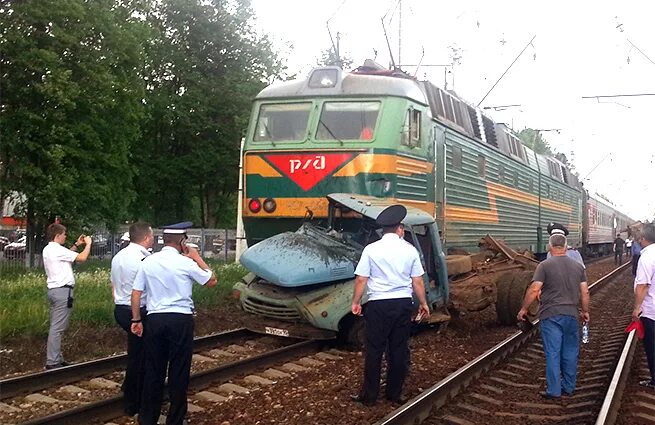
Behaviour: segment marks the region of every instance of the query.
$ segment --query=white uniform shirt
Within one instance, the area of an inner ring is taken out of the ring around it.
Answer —
[[[194,306],[192,298],[192,285],[194,281],[203,285],[213,276],[211,271],[202,269],[191,259],[181,254],[173,247],[166,246],[159,252],[151,255],[143,260],[134,281],[133,288],[147,293],[147,307],[148,315],[158,313],[176,313],[191,314]]]
[[[111,265],[111,281],[113,288],[114,301],[116,305],[131,305],[131,294],[134,281],[144,258],[150,255],[147,249],[136,243],[131,243],[116,254],[112,260]],[[141,297],[141,307],[146,305],[147,296],[144,292]]]
[[[412,292],[411,278],[423,276],[424,272],[417,250],[410,244],[393,233],[387,233],[379,240],[365,247],[363,251],[355,272],[358,276],[368,277],[367,288],[368,300],[374,300],[404,298],[412,298]]]
[[[641,250],[641,255],[637,267],[634,285],[636,289],[637,284],[647,284],[648,288],[647,293],[641,305],[642,312],[642,316],[655,320],[655,244],[654,242]]]
[[[74,285],[75,283],[72,267],[72,264],[75,260],[78,254],[51,240],[43,250],[42,254],[44,266],[47,277],[47,289],[59,288],[68,285]]]

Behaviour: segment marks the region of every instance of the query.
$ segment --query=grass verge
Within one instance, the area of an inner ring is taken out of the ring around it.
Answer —
[[[49,327],[49,309],[48,305],[45,273],[41,270],[24,270],[2,276],[2,289],[0,293],[0,338],[19,335],[46,335]],[[110,281],[109,260],[95,260],[75,266],[76,287],[75,292],[75,300],[70,327],[81,326],[103,327],[115,325],[113,315],[114,306]],[[231,301],[230,296],[233,284],[246,274],[246,270],[240,265],[235,263],[224,264],[213,262],[209,264],[219,277],[219,284],[213,288],[207,288],[194,284],[193,296],[195,307],[200,308],[218,306]]]

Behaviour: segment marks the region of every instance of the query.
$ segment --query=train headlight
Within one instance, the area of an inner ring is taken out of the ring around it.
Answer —
[[[268,198],[264,201],[263,205],[263,209],[268,213],[271,213],[275,211],[276,207],[276,203],[274,199],[270,198]]]
[[[248,206],[249,210],[254,213],[258,213],[261,209],[262,205],[259,199],[257,198],[253,198],[249,201]]]
[[[317,69],[312,72],[309,81],[308,86],[311,88],[330,88],[335,87],[339,78],[339,70],[335,68],[328,68],[326,69]]]

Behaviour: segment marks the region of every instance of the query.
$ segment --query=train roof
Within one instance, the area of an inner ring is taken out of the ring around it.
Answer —
[[[256,96],[256,100],[283,98],[329,96],[357,97],[362,95],[369,96],[394,96],[407,98],[428,106],[428,101],[416,80],[408,78],[398,78],[398,76],[361,73],[355,72],[345,72],[337,67],[323,67],[312,70],[306,79],[300,79],[277,83],[265,88]]]
[[[495,122],[478,107],[466,101],[451,90],[445,90],[428,81],[419,81],[400,70],[389,70],[371,60],[366,60],[363,65],[350,72],[346,72],[338,67],[332,66],[316,68],[311,71],[307,78],[277,83],[265,88],[257,95],[256,100],[311,98],[325,96],[351,97],[364,96],[388,96],[403,97],[427,106],[431,117],[450,128],[494,149],[500,151],[506,156],[527,166],[551,178],[577,190],[582,189],[577,176],[570,171],[567,166],[551,156],[537,154],[523,144],[515,133],[504,124]]]

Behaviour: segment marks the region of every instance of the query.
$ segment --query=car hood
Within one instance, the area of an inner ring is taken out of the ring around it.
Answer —
[[[306,223],[297,232],[286,232],[272,237],[258,243],[246,250],[240,258],[242,265],[255,274],[269,282],[284,287],[295,287],[341,280],[353,278],[355,267],[361,252],[339,240],[328,235],[325,230]]]

